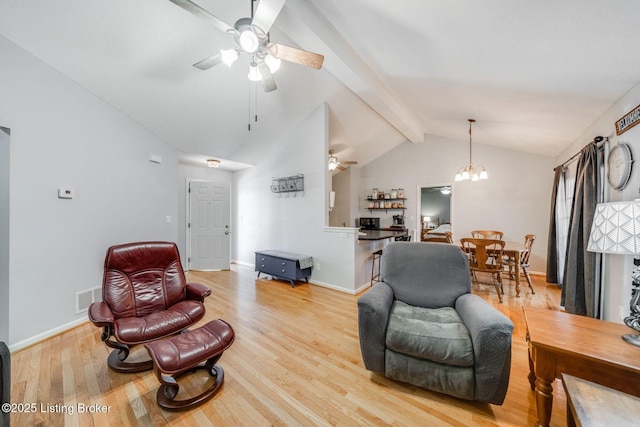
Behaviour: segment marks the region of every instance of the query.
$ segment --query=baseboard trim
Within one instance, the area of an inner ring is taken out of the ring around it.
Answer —
[[[309,282],[311,284],[322,287],[341,292],[353,295],[357,294],[360,291],[356,289],[348,289],[341,287],[328,283],[312,279],[310,279]]]
[[[44,332],[35,335],[31,337],[8,346],[11,352],[19,351],[45,340],[65,332],[78,326],[84,323],[88,322],[88,318],[84,317],[62,325]]]

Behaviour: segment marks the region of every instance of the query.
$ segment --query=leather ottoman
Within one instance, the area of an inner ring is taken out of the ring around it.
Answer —
[[[216,364],[224,351],[231,346],[235,337],[234,331],[230,325],[221,319],[217,319],[208,323],[197,329],[180,334],[173,337],[144,344],[153,361],[154,370],[161,385],[157,393],[158,404],[163,408],[169,410],[187,409],[205,402],[214,396],[224,381],[224,370]],[[211,387],[195,397],[183,400],[174,400],[180,388],[176,380],[181,376],[205,368],[211,376],[216,378]]]

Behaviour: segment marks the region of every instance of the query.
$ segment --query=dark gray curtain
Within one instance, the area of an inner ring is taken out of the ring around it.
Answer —
[[[556,214],[558,189],[563,171],[563,165],[554,168],[555,176],[552,191],[548,243],[547,258],[546,281],[549,283],[558,283],[558,258],[557,235]]]
[[[599,318],[599,295],[600,291],[599,264],[599,254],[586,251],[592,221],[596,205],[600,199],[600,160],[599,151],[595,143],[591,143],[582,150],[577,167],[575,189],[573,200],[572,214],[570,223],[567,250],[567,258],[561,297],[561,303],[569,313],[584,315],[595,318]]]

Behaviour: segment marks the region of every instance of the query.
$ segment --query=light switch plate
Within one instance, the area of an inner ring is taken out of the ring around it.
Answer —
[[[70,188],[59,188],[58,191],[58,198],[68,199],[72,199],[74,196],[74,190]]]

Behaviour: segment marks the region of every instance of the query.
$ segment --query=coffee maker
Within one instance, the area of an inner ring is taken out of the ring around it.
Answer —
[[[404,215],[393,215],[393,223],[391,227],[393,228],[397,228],[404,229]]]

